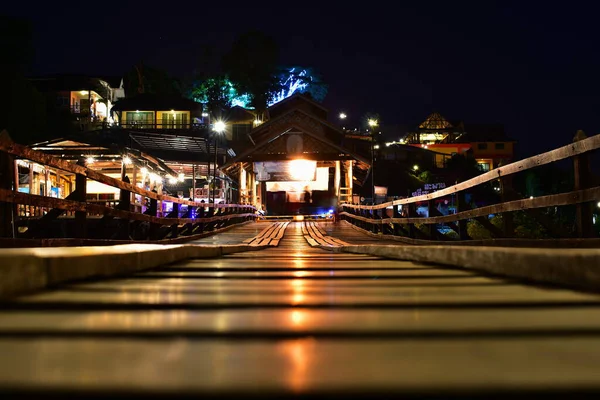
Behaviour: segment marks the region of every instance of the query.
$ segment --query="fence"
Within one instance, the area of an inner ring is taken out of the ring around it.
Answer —
[[[540,212],[541,208],[575,205],[576,235],[580,238],[592,238],[596,236],[593,225],[593,208],[600,197],[600,186],[593,186],[593,176],[591,172],[589,152],[600,148],[600,134],[587,139],[581,130],[572,144],[510,164],[495,169],[471,179],[432,193],[375,205],[361,205],[346,203],[341,205],[340,218],[347,221],[360,228],[375,234],[387,236],[402,237],[409,243],[418,243],[422,240],[447,242],[453,240],[451,236],[440,233],[440,227],[454,231],[454,240],[467,241],[472,239],[467,232],[467,220],[475,220],[488,231],[491,238],[515,238],[515,230],[513,213],[517,211],[525,211],[556,237],[565,237],[562,233],[556,231],[544,213]],[[574,191],[530,198],[519,198],[512,186],[512,178],[514,174],[572,157],[574,165]],[[500,203],[472,209],[472,203],[465,202],[465,192],[494,181],[500,181],[499,193],[501,197]],[[436,199],[449,199],[456,203],[456,213],[447,215],[440,213],[435,206]],[[421,217],[416,214],[417,203],[427,205],[429,217]],[[502,215],[500,227],[490,222],[489,215]]]
[[[13,142],[5,131],[0,136],[0,238],[24,239],[63,238],[153,241],[181,239],[190,240],[206,233],[256,219],[255,207],[250,205],[199,203],[150,191],[108,176],[79,164],[75,164],[29,148]],[[75,189],[68,197],[64,199],[18,192],[15,183],[15,161],[17,157],[75,174]],[[86,199],[86,183],[89,179],[120,189],[120,200],[107,202],[90,201]],[[131,211],[131,192],[148,198],[149,207],[143,214]],[[159,202],[172,202],[172,212],[165,216],[158,216]]]

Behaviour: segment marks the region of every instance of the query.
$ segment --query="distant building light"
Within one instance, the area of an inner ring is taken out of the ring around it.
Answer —
[[[533,199],[534,197],[535,196],[530,196],[530,199]]]
[[[210,115],[208,113],[204,112],[200,115],[202,115],[202,117],[207,117]]]
[[[374,145],[374,149],[379,149],[379,145]]]
[[[263,122],[259,119],[256,119],[252,122],[254,122],[254,125],[259,125]]]

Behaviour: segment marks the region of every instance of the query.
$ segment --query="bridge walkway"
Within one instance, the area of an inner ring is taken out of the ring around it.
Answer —
[[[72,283],[3,303],[0,312],[0,394],[73,396],[124,395],[131,397],[172,397],[176,394],[212,398],[323,396],[342,398],[388,398],[392,396],[483,398],[494,396],[535,395],[558,396],[598,393],[600,384],[600,296],[557,288],[532,286],[514,281],[484,276],[474,272],[356,254],[336,253],[309,246],[303,236],[301,223],[292,222],[277,247],[229,255],[216,259],[195,259],[116,279]]]

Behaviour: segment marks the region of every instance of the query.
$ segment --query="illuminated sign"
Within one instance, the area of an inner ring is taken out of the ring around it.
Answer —
[[[423,189],[420,188],[411,194],[413,198],[414,197],[428,194],[437,190],[446,188],[446,187],[445,183],[441,182],[439,183],[425,184]]]
[[[255,162],[254,167],[258,181],[314,181],[316,178],[316,161],[297,159],[298,160],[263,162]]]

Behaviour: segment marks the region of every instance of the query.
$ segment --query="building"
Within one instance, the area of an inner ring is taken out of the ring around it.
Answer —
[[[111,109],[111,113],[117,126],[127,129],[162,130],[187,130],[199,127],[202,122],[202,104],[179,96],[171,96],[155,94],[140,94],[133,97],[130,97],[119,100]]]
[[[349,150],[344,144],[345,133],[327,121],[328,110],[308,97],[300,94],[296,94],[271,106],[267,111],[268,121],[256,125],[248,134],[251,144],[220,168],[235,183],[240,202],[253,204],[273,215],[308,214],[320,214],[335,210],[339,202],[352,201],[356,188],[362,186],[370,168],[370,160]]]
[[[432,151],[439,154],[436,164],[441,167],[444,160],[457,154],[471,156],[475,158],[482,171],[488,171],[495,168],[504,163],[511,162],[514,158],[514,149],[516,141],[506,136],[503,125],[497,124],[472,124],[459,121],[449,121],[437,112],[432,112],[414,131],[407,134],[400,143]]]
[[[50,75],[46,76],[29,78],[39,92],[45,94],[57,109],[67,111],[73,116],[73,120],[81,130],[89,130],[99,126],[103,123],[113,123],[110,114],[110,109],[116,101],[125,97],[122,78],[106,77],[102,78],[79,75]]]

